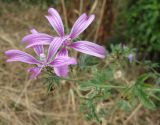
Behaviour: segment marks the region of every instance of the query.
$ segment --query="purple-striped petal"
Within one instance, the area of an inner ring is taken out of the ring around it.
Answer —
[[[85,41],[78,41],[73,43],[69,46],[72,48],[76,50],[77,51],[90,55],[95,56],[101,58],[105,58],[106,54],[106,52],[105,48],[101,46],[91,42]]]
[[[30,34],[25,36],[22,40],[22,42],[28,43],[26,44],[28,45],[33,44],[37,43],[37,44],[42,41],[46,44],[49,45],[47,44],[51,44],[49,43],[55,38],[47,34],[43,33],[33,33],[35,34]]]
[[[49,15],[47,16],[46,17],[49,22],[57,33],[61,36],[64,36],[64,27],[60,16],[58,12],[53,8],[49,8],[48,11]]]
[[[68,50],[66,48],[62,48],[57,54],[56,57],[63,56],[67,56],[68,58]]]
[[[50,64],[51,67],[58,67],[70,65],[72,64],[73,65],[77,64],[77,62],[75,58],[68,57],[64,56],[59,56],[59,57],[54,59]]]
[[[54,67],[54,71],[57,76],[62,77],[67,77],[68,76],[69,68],[68,70],[68,65],[64,65],[66,66]]]
[[[71,30],[70,34],[70,38],[74,39],[75,38],[80,34],[91,24],[95,17],[95,15],[93,15],[87,16],[85,13],[81,15],[74,24]]]
[[[40,56],[41,53],[44,53],[44,50],[43,45],[37,45],[33,47],[34,50],[37,55]]]
[[[51,43],[48,50],[47,62],[50,62],[52,58],[57,52],[60,47],[64,41],[64,39],[60,37],[58,37],[54,38],[54,39]]]
[[[32,43],[27,45],[26,48],[35,47],[33,46],[42,45],[48,45],[55,39],[50,40],[52,41],[38,41],[38,40]]]
[[[62,77],[67,77],[68,76],[69,68],[68,70],[69,66],[68,65],[64,65],[66,66],[54,67],[54,70],[57,76]],[[62,48],[57,54],[55,58],[58,58],[60,56],[64,56],[68,57],[68,50],[66,48]]]
[[[41,73],[42,67],[33,67],[29,69],[28,68],[28,72],[30,73],[30,79],[34,79]]]
[[[37,55],[40,56],[41,53],[44,53],[44,50],[43,45],[37,45],[33,47],[34,50]],[[32,29],[31,32],[33,34],[37,34],[38,32],[34,29]]]
[[[5,55],[9,57],[10,58],[5,61],[9,62],[16,61],[27,63],[30,64],[34,64],[41,65],[41,63],[32,56],[31,55],[19,50],[9,50],[5,52]]]

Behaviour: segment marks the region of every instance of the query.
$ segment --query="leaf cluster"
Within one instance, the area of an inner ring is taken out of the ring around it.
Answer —
[[[141,52],[142,52],[143,58],[148,55],[149,55],[150,52],[154,52],[157,54],[156,52],[160,50],[160,22],[160,1],[158,0],[131,0],[125,2],[127,3],[120,7],[121,11],[119,14],[118,18],[116,22],[118,27],[121,32],[123,28],[123,31],[121,35],[125,35],[124,36],[127,41],[130,41],[133,46],[136,46],[140,53]]]

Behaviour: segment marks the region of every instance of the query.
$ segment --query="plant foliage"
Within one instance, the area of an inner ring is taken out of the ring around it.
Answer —
[[[81,105],[80,106],[80,110],[84,115],[86,120],[94,120],[100,123],[102,118],[110,115],[111,112],[118,110],[122,110],[126,112],[130,112],[140,104],[147,108],[152,110],[156,109],[156,106],[159,105],[160,98],[158,97],[160,93],[159,82],[159,77],[160,75],[154,68],[160,67],[158,63],[153,63],[149,61],[141,62],[137,61],[135,55],[136,49],[131,49],[121,44],[118,45],[111,45],[111,52],[108,52],[108,57],[103,61],[99,62],[96,58],[92,57],[88,58],[88,56],[84,55],[80,55],[79,61],[79,65],[76,69],[77,77],[78,78],[72,77],[65,79],[68,83],[70,80],[73,85],[73,82],[78,83],[78,90],[80,94],[79,97]],[[50,83],[48,85],[49,91],[52,86],[59,85],[62,79],[58,79],[54,77],[52,72],[50,72],[50,69],[47,69],[48,75],[46,73],[46,83]],[[131,62],[128,57],[132,52],[133,56],[133,60]],[[139,73],[139,70],[143,70],[143,72]],[[83,79],[78,80],[80,76]],[[110,106],[109,103],[113,103]]]
[[[158,52],[160,49],[160,22],[160,1],[158,0],[133,0],[129,1],[123,2],[127,4],[125,4],[121,5],[120,10],[121,8],[121,14],[120,12],[117,20],[118,24],[117,27],[119,27],[121,31],[122,35],[124,35],[127,41],[131,42],[139,51],[142,56],[140,57],[144,58],[150,56],[151,59],[152,58],[151,55],[156,57],[157,60]],[[122,31],[123,28],[123,33]]]

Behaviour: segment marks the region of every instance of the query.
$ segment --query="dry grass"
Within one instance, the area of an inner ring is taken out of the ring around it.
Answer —
[[[42,32],[46,32],[51,33],[51,29],[42,15],[45,15],[47,10],[44,12],[35,6],[32,7],[28,10],[22,9],[18,12],[17,7],[14,3],[9,5],[0,2],[1,13],[0,14],[0,47],[1,45],[0,54],[0,115],[0,125],[93,125],[96,123],[90,122],[86,122],[83,118],[82,114],[79,113],[79,104],[78,97],[73,92],[76,86],[65,83],[60,87],[49,93],[47,93],[46,87],[40,79],[32,81],[28,80],[28,75],[26,71],[28,66],[21,63],[5,63],[4,51],[13,48],[24,50],[24,46],[20,42],[22,37],[27,34],[29,29],[33,26],[37,29]],[[160,117],[159,113],[153,113],[143,109],[137,111],[128,123],[127,121],[127,125],[160,125]],[[110,116],[108,116],[104,119],[102,124],[120,125],[125,121],[130,113],[123,113],[116,109],[116,112],[112,112]],[[71,22],[73,20],[68,20]]]

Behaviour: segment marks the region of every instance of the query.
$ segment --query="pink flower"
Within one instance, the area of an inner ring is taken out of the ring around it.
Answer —
[[[75,64],[77,64],[76,59],[74,58],[69,57],[65,55],[63,55],[65,50],[62,49],[62,50],[58,52],[58,54],[54,59],[55,54],[57,53],[58,49],[59,48],[61,44],[58,43],[63,43],[64,40],[63,39],[59,37],[55,37],[53,41],[50,44],[48,49],[48,53],[46,57],[46,53],[45,55],[44,50],[43,45],[34,46],[33,48],[35,52],[39,58],[39,60],[38,60],[31,55],[22,51],[18,50],[9,50],[5,52],[5,56],[6,54],[9,58],[8,57],[7,62],[11,62],[16,61],[22,62],[30,64],[35,64],[36,66],[29,69],[28,72],[32,73],[30,78],[35,78],[40,74],[42,69],[45,67],[49,66],[49,67],[53,68],[57,76],[61,76],[65,77],[69,74],[66,73],[66,70],[64,73],[63,69],[58,72],[57,69],[59,67],[68,67],[68,65]],[[33,29],[31,32],[36,35],[38,33],[37,31]]]
[[[76,38],[91,24],[95,17],[94,15],[87,16],[85,13],[80,16],[74,24],[72,28],[70,33],[66,35],[65,35],[64,31],[64,27],[60,16],[57,11],[53,8],[49,8],[48,11],[49,15],[47,16],[46,17],[50,23],[57,33],[58,33],[59,37],[64,38],[63,47],[61,48],[65,48],[67,47],[75,49],[77,51],[94,56],[101,58],[104,58],[106,54],[106,52],[105,48],[101,46],[91,42],[87,41],[82,41],[72,42],[72,40]],[[34,34],[30,34],[26,36],[22,39],[22,41],[27,43],[28,44],[27,48],[30,47],[37,45],[46,45],[51,43],[52,40],[53,42],[54,37],[44,33],[37,33],[36,35]]]
[[[93,15],[87,16],[85,13],[80,16],[76,21],[73,26],[70,33],[66,35],[65,35],[64,31],[64,27],[60,16],[58,12],[53,8],[49,8],[48,11],[49,15],[45,16],[51,25],[57,33],[59,38],[63,39],[63,42],[56,41],[59,43],[56,43],[58,48],[57,48],[58,50],[61,45],[60,54],[59,54],[55,57],[58,58],[58,56],[62,54],[67,57],[68,57],[68,52],[67,48],[71,48],[75,50],[83,53],[101,58],[105,58],[106,52],[105,48],[101,46],[91,42],[82,40],[74,42],[71,41],[76,38],[91,24],[95,17],[95,15]],[[57,37],[54,37],[44,33],[37,33],[35,34],[30,34],[26,36],[21,40],[26,43],[27,43],[27,47],[25,48],[33,47],[39,45],[47,45],[53,42]],[[63,67],[59,67],[55,70],[60,76],[61,72],[67,74],[68,68],[67,66]],[[63,68],[63,72],[62,70]]]

